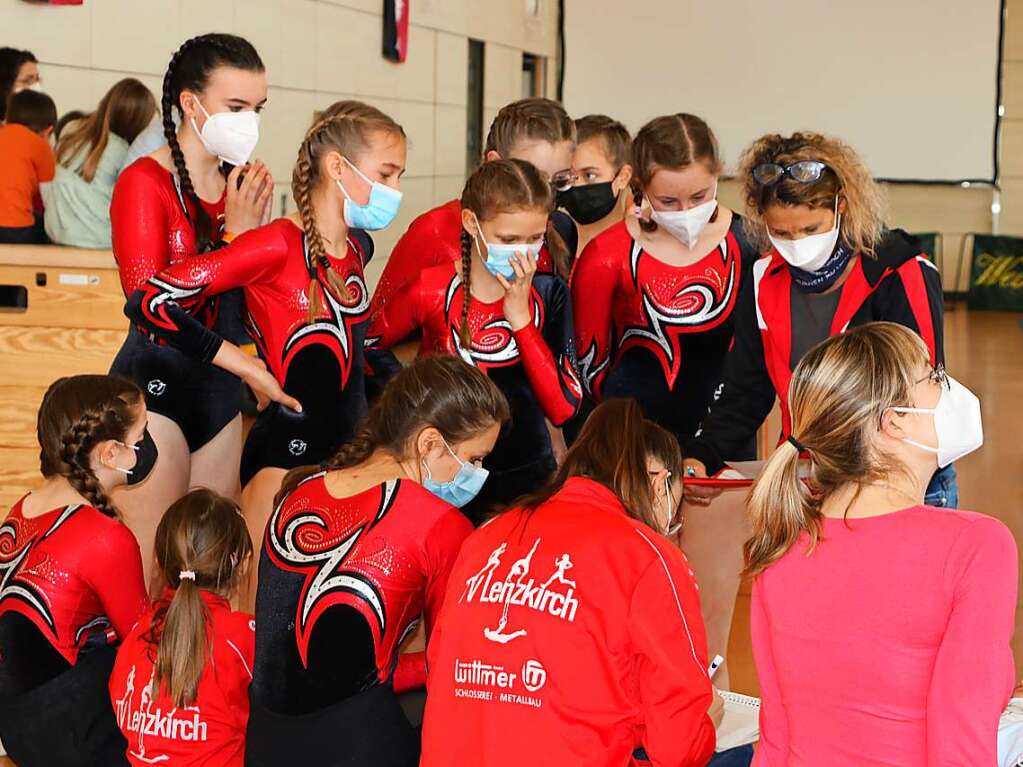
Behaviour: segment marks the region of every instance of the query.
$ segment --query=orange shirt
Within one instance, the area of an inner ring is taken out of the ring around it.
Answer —
[[[0,125],[0,227],[15,228],[32,226],[34,222],[34,200],[38,197],[40,183],[52,181],[55,171],[55,161],[53,152],[47,140],[23,124]]]

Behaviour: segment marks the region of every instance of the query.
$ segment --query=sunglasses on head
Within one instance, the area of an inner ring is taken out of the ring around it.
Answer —
[[[799,183],[806,184],[817,182],[828,167],[824,162],[813,160],[805,160],[792,163],[786,166],[775,163],[764,163],[755,167],[752,172],[753,177],[760,185],[769,186],[776,184],[786,175]]]

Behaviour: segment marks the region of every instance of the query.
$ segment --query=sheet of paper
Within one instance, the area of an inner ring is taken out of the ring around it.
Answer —
[[[724,714],[721,725],[717,729],[717,752],[759,741],[759,725],[760,699],[728,691],[718,691],[724,700]]]

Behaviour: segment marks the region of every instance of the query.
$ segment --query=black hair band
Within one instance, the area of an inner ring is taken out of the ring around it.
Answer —
[[[787,441],[791,444],[801,453],[807,451],[807,448],[793,436],[791,435],[787,437]]]

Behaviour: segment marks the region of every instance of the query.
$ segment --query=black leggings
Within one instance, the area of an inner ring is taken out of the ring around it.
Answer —
[[[250,715],[248,724],[245,763],[247,767],[279,767],[283,765],[316,765],[322,767],[412,767],[418,766],[420,748],[418,736],[403,712],[397,697],[389,685],[377,685],[359,694],[316,712],[300,716],[287,716],[274,713],[256,703],[250,695]]]

